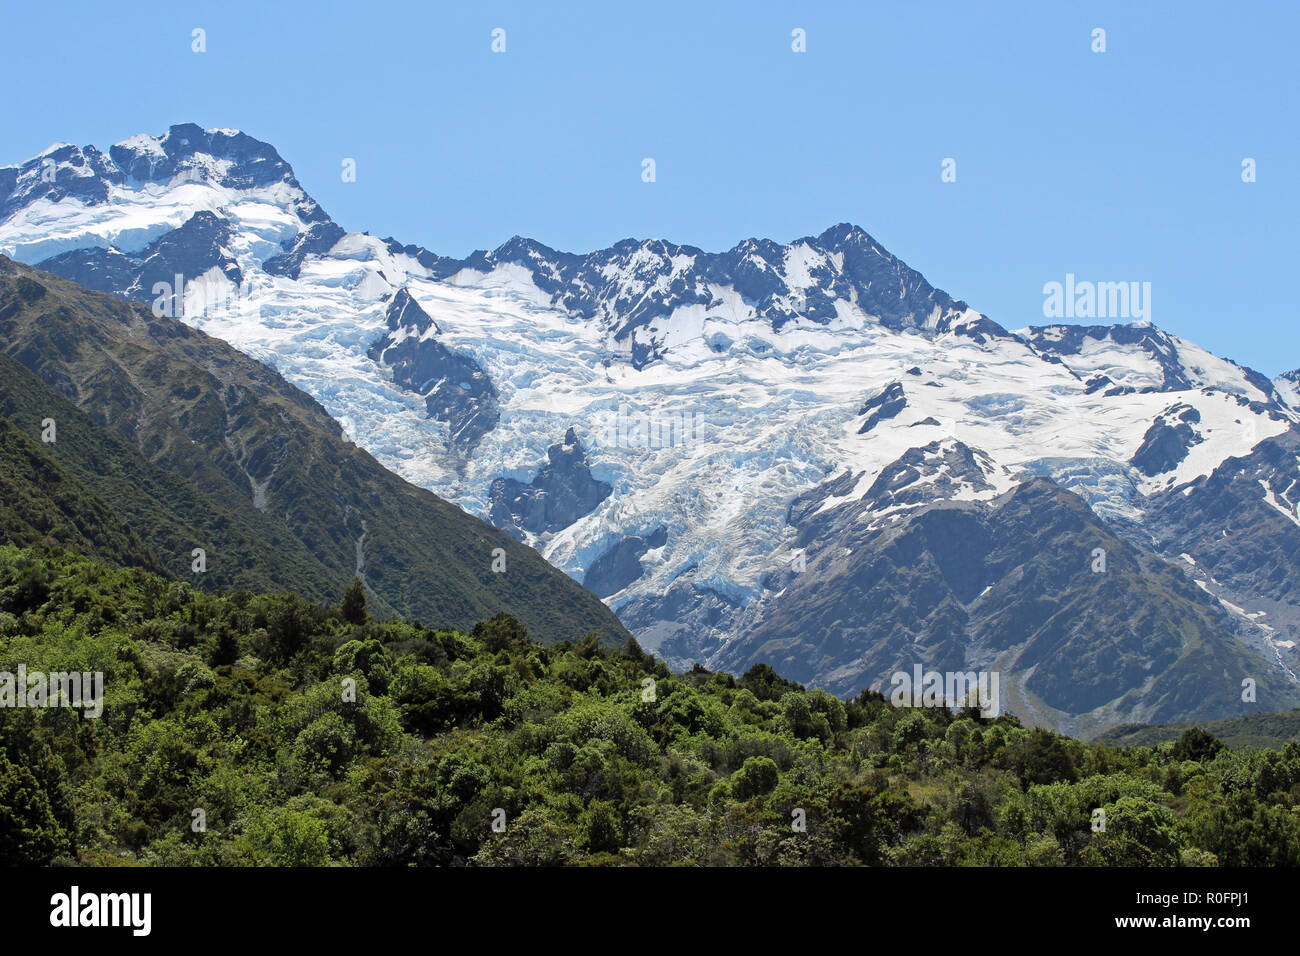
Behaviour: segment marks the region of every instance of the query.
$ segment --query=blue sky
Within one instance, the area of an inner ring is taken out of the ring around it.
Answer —
[[[604,247],[623,237],[658,237],[719,251],[750,235],[786,241],[846,220],[860,225],[930,280],[1010,328],[1043,322],[1043,285],[1072,273],[1084,280],[1151,282],[1154,323],[1271,375],[1300,365],[1300,323],[1292,290],[1300,203],[1300,75],[1291,46],[1300,27],[1300,3],[855,2],[449,3],[350,2],[303,5],[248,3],[19,4],[6,0],[0,44],[0,81],[6,91],[0,162],[19,162],[58,140],[101,146],[180,122],[239,128],[276,145],[306,187],[341,225],[459,256],[522,234],[569,252]],[[194,27],[206,29],[207,53],[190,51]],[[1244,157],[1257,160],[1257,182],[1240,180]],[[357,182],[341,181],[343,158],[357,160]],[[491,30],[506,30],[506,53],[491,52]],[[1106,53],[1091,52],[1091,32],[1106,29]],[[794,28],[806,30],[807,53],[790,50]],[[941,183],[941,162],[956,159],[956,182]],[[656,159],[656,182],[640,178],[644,157]]]

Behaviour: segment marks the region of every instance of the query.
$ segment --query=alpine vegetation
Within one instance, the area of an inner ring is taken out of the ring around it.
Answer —
[[[69,656],[103,662],[106,696],[103,719],[78,723],[53,710],[0,710],[0,862],[7,864],[222,866],[824,866],[1208,866],[1300,865],[1300,745],[1233,749],[1197,727],[1128,747],[1090,744],[968,706],[898,707],[871,689],[848,700],[787,680],[764,664],[736,676],[697,668],[677,674],[629,640],[613,649],[588,636],[544,646],[505,613],[461,630],[374,616],[358,580],[332,602],[317,604],[289,594],[209,593],[137,568],[121,568],[59,549],[0,548],[0,627],[5,649],[48,661]],[[148,897],[130,904],[74,890],[51,902],[55,925],[150,925]]]

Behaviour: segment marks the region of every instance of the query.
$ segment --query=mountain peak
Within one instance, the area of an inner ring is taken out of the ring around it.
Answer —
[[[0,189],[7,185],[13,196],[0,192],[0,202],[19,199],[24,204],[45,196],[55,202],[70,195],[78,198],[103,200],[106,185],[128,185],[133,182],[170,182],[179,174],[188,172],[193,179],[205,179],[230,188],[250,188],[282,181],[296,184],[292,169],[271,145],[234,129],[205,129],[193,123],[174,124],[162,135],[137,134],[117,143],[104,152],[92,145],[79,147],[67,142],[57,142],[21,163],[0,167],[11,172],[10,177],[0,177]]]
[[[515,261],[521,256],[528,259],[537,260],[549,259],[557,255],[557,251],[536,240],[519,235],[515,235],[492,251],[493,257],[502,261]]]
[[[234,188],[254,188],[280,181],[296,183],[292,169],[271,145],[237,130],[225,129],[205,129],[193,123],[171,125],[166,133],[158,137],[136,136],[111,147],[109,154],[127,180],[148,182],[169,181],[179,173],[189,171],[197,173],[219,185]]]
[[[437,324],[410,294],[406,286],[398,289],[391,299],[385,312],[386,326],[393,331],[405,328],[418,337],[432,328],[436,334],[441,331]]]
[[[19,261],[35,263],[72,251],[114,248],[128,253],[139,250],[204,209],[229,219],[225,207],[232,202],[231,193],[266,190],[258,199],[279,207],[286,215],[269,225],[263,238],[282,243],[279,271],[294,275],[304,255],[325,253],[343,233],[298,183],[292,169],[273,146],[234,128],[205,129],[194,123],[174,124],[160,135],[136,134],[103,151],[92,145],[80,147],[60,142],[19,164],[0,168],[0,247]],[[112,211],[84,216],[78,229],[52,237],[43,225],[43,214],[29,215],[28,208],[42,200],[55,205],[67,201],[85,207],[114,207]],[[159,206],[156,195],[141,188],[145,185],[186,191]],[[132,207],[142,215],[135,217],[118,214]],[[204,194],[200,187],[209,187],[220,192]],[[287,230],[294,229],[291,239],[283,240]]]
[[[76,149],[74,144],[67,142],[57,142],[52,144],[37,154],[35,158],[40,158],[48,156],[67,149]]]
[[[820,243],[830,246],[859,245],[874,246],[878,245],[870,234],[857,225],[846,222],[841,222],[828,228],[815,238]]]

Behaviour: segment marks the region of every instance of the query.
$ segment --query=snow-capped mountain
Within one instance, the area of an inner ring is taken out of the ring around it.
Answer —
[[[521,237],[461,260],[338,228],[302,188],[275,149],[241,133],[179,125],[161,137],[137,136],[104,152],[62,145],[0,173],[0,253],[100,289],[149,302],[269,363],[320,401],[356,441],[396,472],[510,531],[601,595],[647,648],[676,664],[742,669],[764,659],[799,679],[847,694],[884,684],[895,669],[998,667],[1017,712],[1057,727],[1095,729],[1125,720],[1242,713],[1241,680],[1255,680],[1266,711],[1299,703],[1300,580],[1300,375],[1270,380],[1150,325],[1030,326],[1014,333],[936,288],[856,227],[843,224],[786,244],[752,238],[721,254],[649,239],[576,256]]]

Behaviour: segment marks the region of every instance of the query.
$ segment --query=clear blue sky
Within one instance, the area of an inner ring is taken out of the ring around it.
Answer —
[[[798,2],[507,3],[355,2],[293,5],[237,2],[29,3],[1,0],[0,82],[5,90],[0,162],[18,162],[58,140],[101,146],[180,122],[239,128],[276,145],[306,187],[341,225],[459,256],[521,234],[572,252],[651,235],[719,251],[750,235],[786,241],[846,220],[858,224],[937,285],[1009,327],[1042,322],[1043,284],[1073,272],[1082,279],[1150,281],[1154,323],[1271,375],[1300,365],[1300,327],[1294,288],[1300,214],[1300,72],[1293,46],[1300,31],[1300,4],[1289,2]],[[207,53],[191,53],[192,28],[207,30]],[[357,183],[341,182],[342,158],[357,159]],[[957,182],[939,181],[944,157],[957,159]],[[1241,182],[1242,158],[1257,160],[1258,182]],[[642,158],[656,159],[657,183],[641,182]],[[1107,53],[1090,52],[1094,27],[1106,29]],[[807,53],[791,52],[791,29],[806,30]],[[490,32],[506,29],[506,53],[492,54]]]

